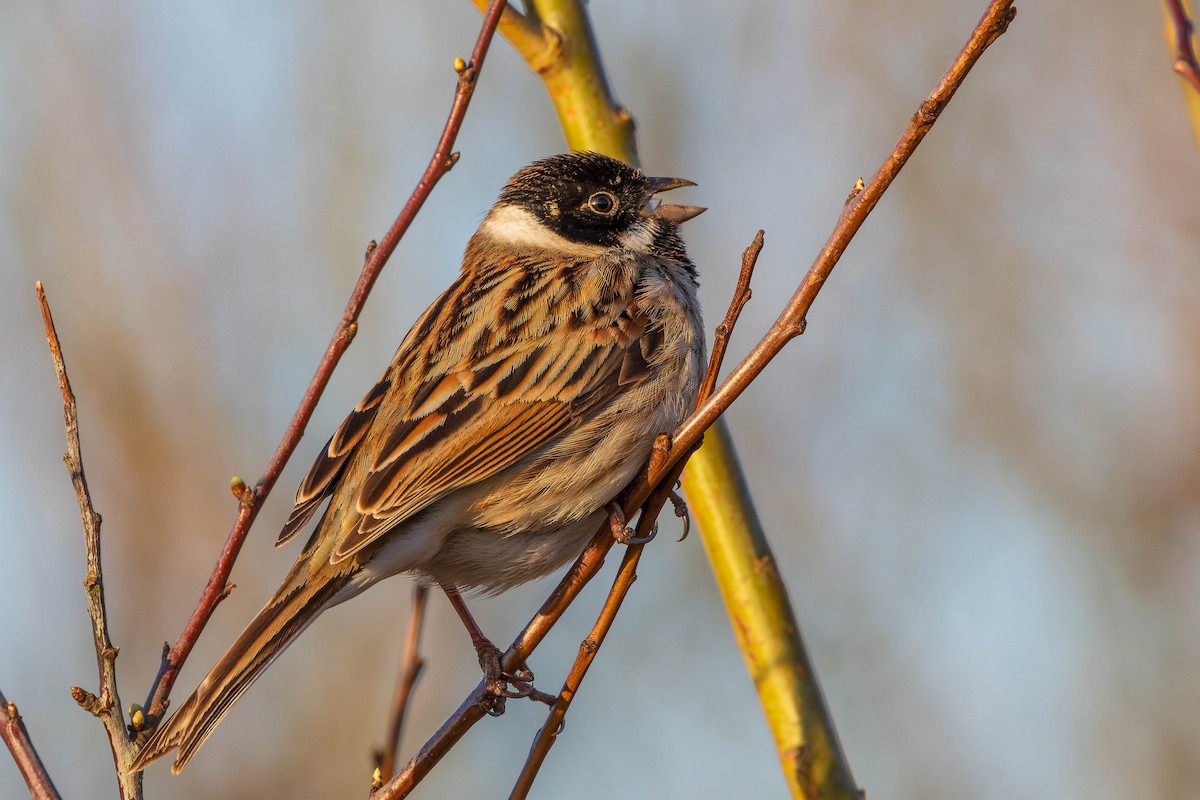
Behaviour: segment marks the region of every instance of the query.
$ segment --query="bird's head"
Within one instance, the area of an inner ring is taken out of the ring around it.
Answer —
[[[517,172],[506,184],[486,223],[494,237],[536,246],[553,247],[555,241],[584,248],[620,247],[649,252],[663,235],[672,235],[674,227],[704,211],[702,207],[659,203],[656,194],[672,189],[696,184],[685,179],[647,177],[639,170],[614,158],[591,152],[577,152],[552,156],[535,162]]]

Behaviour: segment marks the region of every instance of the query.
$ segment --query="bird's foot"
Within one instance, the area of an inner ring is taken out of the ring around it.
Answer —
[[[485,693],[491,699],[487,707],[488,714],[499,717],[504,712],[505,700],[512,698],[526,698],[551,705],[555,702],[556,697],[537,690],[533,685],[534,675],[525,664],[510,672],[503,671],[502,654],[498,647],[485,639],[475,643],[481,668],[483,669]]]
[[[640,537],[636,536],[633,528],[627,525],[627,519],[619,503],[613,501],[608,504],[607,508],[610,527],[613,537],[618,543],[626,545],[646,544],[653,540],[657,533],[657,522],[653,525],[648,535]]]

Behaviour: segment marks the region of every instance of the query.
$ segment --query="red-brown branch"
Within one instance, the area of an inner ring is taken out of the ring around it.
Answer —
[[[600,613],[591,631],[580,647],[579,653],[545,722],[536,736],[521,772],[510,795],[510,800],[523,800],[527,795],[538,772],[564,723],[565,716],[634,581],[644,544],[635,544],[628,547]],[[738,280],[725,317],[716,330],[705,377],[698,392],[697,407],[711,395],[719,375],[730,338],[742,311],[752,296],[750,285],[756,263],[764,244],[764,233],[761,229],[744,252]],[[649,534],[681,473],[685,462],[680,461],[669,476],[658,484],[642,509],[635,536],[642,539]],[[664,434],[656,441],[649,468],[655,471],[666,458],[670,444]]]
[[[913,116],[891,153],[860,192],[852,194],[824,246],[786,307],[767,333],[698,411],[688,418],[675,433],[676,445],[693,445],[708,427],[722,414],[790,340],[804,332],[808,310],[851,240],[938,118],[971,69],[990,45],[1005,32],[1016,13],[1012,0],[992,0],[967,42],[933,91]]]
[[[279,445],[253,490],[241,493],[238,514],[199,601],[180,636],[165,657],[145,705],[148,715],[159,720],[165,710],[167,698],[183,664],[224,593],[232,568],[253,521],[297,445],[336,366],[355,335],[359,315],[373,286],[386,263],[436,184],[456,163],[458,156],[452,149],[466,113],[500,16],[507,4],[501,0],[490,0],[470,61],[460,72],[449,116],[426,170],[394,223],[379,243],[368,247],[363,268],[340,321],[311,382]]]
[[[706,402],[675,431],[670,451],[657,468],[652,464],[645,477],[626,493],[625,513],[633,515],[655,488],[698,444],[705,432],[791,339],[803,333],[807,311],[848,244],[983,53],[1006,29],[1016,14],[1012,0],[993,0],[960,52],[937,86],[916,112],[890,155],[862,191],[851,195],[825,245],[777,321],[759,343]],[[601,566],[613,540],[606,522],[536,615],[505,654],[503,661],[506,670],[523,664],[577,594]],[[455,743],[484,715],[485,696],[482,681],[446,722],[391,782],[375,794],[375,800],[389,800],[405,797]]]
[[[21,774],[25,780],[33,800],[62,800],[37,752],[33,744],[15,703],[10,702],[0,691],[0,737],[8,747]]]
[[[378,775],[382,781],[388,780],[393,776],[408,703],[415,685],[423,670],[425,661],[420,654],[420,642],[429,591],[426,585],[417,584],[414,590],[412,611],[406,637],[399,671],[391,705],[391,712],[383,746],[379,751],[377,759]]]
[[[1200,93],[1200,63],[1198,63],[1193,41],[1195,30],[1193,22],[1188,16],[1181,0],[1164,0],[1169,15],[1171,19],[1175,34],[1176,57],[1173,66],[1175,72],[1185,78],[1196,92]]]
[[[738,280],[726,315],[721,324],[715,329],[713,345],[708,367],[698,395],[701,403],[707,399],[716,387],[726,350],[734,327],[742,311],[752,296],[750,284],[755,266],[764,244],[764,231],[759,230],[751,244],[744,251]]]

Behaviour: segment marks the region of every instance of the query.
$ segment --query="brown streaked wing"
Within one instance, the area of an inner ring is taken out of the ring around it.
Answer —
[[[334,484],[373,422],[383,397],[392,384],[390,377],[385,377],[376,384],[351,412],[335,432],[316,459],[297,490],[294,508],[279,535],[276,546],[284,544],[306,525],[325,497],[331,493]]]
[[[454,490],[486,480],[558,438],[611,399],[623,388],[620,379],[623,363],[631,349],[641,354],[639,339],[644,326],[637,325],[633,335],[609,325],[591,335],[571,335],[555,341],[559,351],[553,353],[544,340],[514,351],[506,370],[479,381],[464,373],[458,383],[465,390],[448,396],[440,408],[427,410],[443,419],[418,431],[420,419],[404,423],[405,435],[392,438],[375,460],[376,469],[362,485],[358,505],[362,516],[357,526],[347,531],[333,552],[331,562],[337,565],[397,525]],[[567,369],[574,380],[563,385],[563,373]],[[552,386],[558,391],[550,398],[542,390]]]

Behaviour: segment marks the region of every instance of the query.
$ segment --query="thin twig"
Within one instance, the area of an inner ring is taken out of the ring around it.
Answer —
[[[233,526],[194,611],[179,638],[164,658],[158,675],[145,704],[146,714],[154,720],[160,719],[166,707],[167,698],[182,666],[225,591],[233,565],[255,517],[297,445],[334,369],[355,335],[358,317],[379,274],[436,184],[457,162],[459,155],[451,150],[462,124],[501,14],[507,4],[500,0],[491,0],[469,62],[460,70],[450,113],[428,166],[398,217],[377,246],[373,241],[366,251],[364,266],[339,323],[313,378],[281,442],[254,488],[240,493],[240,507]]]
[[[509,796],[510,800],[524,800],[549,751],[562,728],[566,713],[597,653],[613,623],[622,602],[636,578],[636,569],[645,544],[632,544],[627,548],[609,594],[593,627],[585,640],[581,643],[579,653],[544,724],[536,736],[521,772]],[[637,535],[645,535],[640,519]]]
[[[510,795],[510,800],[523,800],[527,795],[538,772],[563,725],[567,711],[610,629],[621,606],[636,577],[636,570],[645,544],[636,544],[628,547],[597,620],[587,637],[581,644],[579,653],[544,724],[536,736],[521,772]],[[716,330],[705,377],[698,392],[697,407],[711,395],[715,386],[733,330],[742,311],[752,296],[750,285],[755,265],[764,244],[764,233],[761,229],[743,253],[741,270],[726,316]],[[637,538],[648,536],[683,469],[684,461],[676,463],[673,473],[658,484],[641,512],[636,533]],[[657,471],[665,460],[670,447],[668,436],[662,435],[656,440],[647,472]]]
[[[742,311],[752,296],[750,284],[755,266],[764,244],[764,231],[759,230],[751,244],[744,251],[738,280],[727,313],[721,324],[715,329],[713,345],[706,374],[701,385],[699,396],[701,402],[709,397],[716,386],[719,374],[733,329]]]
[[[141,798],[141,775],[128,775],[127,769],[135,754],[126,726],[116,682],[115,662],[118,652],[110,637],[107,622],[101,563],[101,517],[94,508],[84,471],[79,434],[76,400],[71,387],[60,343],[43,286],[39,280],[36,285],[36,292],[42,315],[46,335],[63,400],[67,448],[64,458],[75,492],[84,530],[87,570],[84,583],[97,660],[100,688],[98,697],[80,689],[72,690],[76,697],[84,695],[91,699],[87,708],[102,721],[106,730],[116,767],[120,796],[124,799]]]
[[[25,780],[33,800],[62,800],[31,740],[27,729],[15,703],[9,701],[0,690],[0,736],[8,747],[22,776]]]
[[[1196,92],[1200,93],[1200,67],[1193,43],[1195,29],[1193,22],[1188,16],[1182,0],[1164,0],[1168,12],[1171,19],[1175,34],[1176,57],[1173,66],[1174,71],[1186,79]]]
[[[553,741],[570,704],[636,575],[636,568],[644,545],[630,545],[596,625],[584,644],[546,723],[542,727],[513,793],[513,797],[524,796]],[[505,666],[522,664],[549,631],[585,584],[602,566],[604,556],[614,541],[605,524],[538,613],[505,654]],[[645,501],[638,523],[637,536],[642,537],[649,532],[683,468],[683,460],[677,461],[670,475],[663,472],[671,448],[667,436],[656,441],[645,477],[631,489],[635,496],[640,494],[642,500],[627,499],[625,510],[629,516]],[[729,336],[742,309],[750,298],[749,281],[762,246],[763,236],[761,230],[744,254],[738,285],[710,357],[708,374],[719,374]],[[447,749],[481,716],[482,712],[459,718],[456,725],[443,726],[431,741],[443,737],[437,746],[418,753],[402,773],[402,780],[387,797],[404,797],[437,761],[432,756]],[[706,399],[713,387],[706,381],[700,392],[698,403]],[[423,761],[432,760],[426,770]]]
[[[423,670],[425,662],[420,653],[420,642],[429,591],[426,585],[418,584],[414,588],[412,611],[401,660],[401,664],[391,705],[391,712],[385,738],[376,760],[380,779],[386,781],[393,775],[409,698]]]
[[[563,728],[566,714],[596,656],[615,620],[616,616],[637,576],[636,570],[645,546],[644,542],[628,546],[598,617],[588,635],[581,644],[577,657],[543,725],[538,732],[519,776],[510,795],[510,800],[524,800],[549,751]],[[683,467],[680,461],[672,473],[659,483],[653,493],[642,508],[635,533],[639,539],[649,536]],[[669,437],[663,433],[656,440],[649,469],[654,470],[660,469],[670,449]]]
[[[985,50],[1005,31],[1015,15],[1013,0],[993,0],[958,56],[929,97],[921,105],[888,158],[862,190],[851,198],[825,245],[782,314],[766,335],[717,390],[674,432],[672,446],[662,468],[650,471],[626,492],[625,512],[629,517],[647,500],[651,490],[695,448],[705,432],[786,344],[804,331],[806,313],[848,244]],[[503,658],[506,670],[523,664],[581,589],[599,569],[613,541],[607,521]],[[452,746],[484,715],[482,682],[396,777],[376,795],[377,800],[389,800],[406,796]]]
[[[584,587],[603,565],[604,559],[614,543],[607,520],[531,620],[517,637],[501,659],[504,670],[510,672],[523,664]],[[406,796],[475,723],[483,717],[491,704],[484,682],[480,681],[458,708],[394,778],[374,796],[372,800],[393,800]]]
[[[933,125],[969,72],[985,51],[1006,30],[1016,13],[1012,0],[993,0],[961,51],[928,98],[923,101],[890,154],[863,189],[850,199],[824,246],[780,316],[760,341],[706,402],[675,431],[675,445],[691,445],[719,417],[790,340],[803,333],[809,308],[853,237]]]

